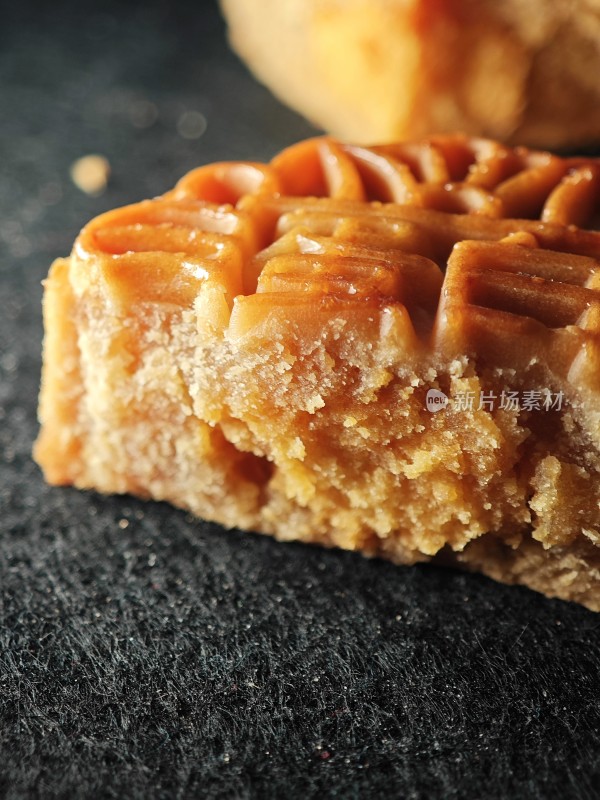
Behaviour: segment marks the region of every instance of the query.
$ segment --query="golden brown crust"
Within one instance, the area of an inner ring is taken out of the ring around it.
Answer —
[[[278,96],[334,135],[362,142],[386,141],[455,130],[541,147],[558,148],[596,142],[600,136],[600,91],[596,77],[600,71],[600,6],[596,0],[503,0],[323,0],[317,4],[300,0],[221,0],[232,44],[252,69]]]
[[[44,369],[40,413],[42,429],[35,453],[49,481],[165,499],[221,524],[352,549],[406,563],[444,556],[508,582],[517,582],[600,609],[600,583],[594,560],[600,538],[600,255],[598,162],[504,147],[490,141],[454,136],[372,148],[349,146],[330,139],[310,139],[283,152],[269,164],[217,164],[190,172],[165,196],[104,214],[83,228],[70,258],[54,264],[46,288]],[[446,397],[446,406],[434,414],[427,400],[431,389]],[[529,402],[504,403],[512,392]]]
[[[80,469],[81,433],[79,419],[83,389],[80,371],[80,356],[77,341],[77,330],[73,314],[74,304],[73,292],[69,279],[70,263],[65,259],[58,259],[52,266],[45,284],[44,301],[45,338],[44,343],[44,391],[41,396],[39,414],[42,427],[35,449],[35,458],[46,465],[45,471],[48,481],[55,484],[68,484],[74,481]]]

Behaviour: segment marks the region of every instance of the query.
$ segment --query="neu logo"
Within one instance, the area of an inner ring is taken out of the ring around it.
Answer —
[[[436,389],[429,389],[426,394],[426,409],[432,413],[436,413],[448,405],[449,400],[445,393]]]

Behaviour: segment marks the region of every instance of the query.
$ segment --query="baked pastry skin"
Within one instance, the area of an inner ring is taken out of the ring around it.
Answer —
[[[284,150],[269,163],[219,163],[190,172],[165,196],[105,213],[84,227],[69,258],[54,262],[44,291],[45,343],[40,409],[41,430],[34,453],[49,482],[164,500],[225,525],[377,555],[402,563],[431,560],[459,565],[600,610],[600,230],[600,161],[564,158],[463,136],[437,136],[424,141],[367,148],[318,137]]]
[[[277,96],[333,135],[359,142],[389,141],[455,131],[540,147],[558,148],[599,142],[600,134],[600,3],[596,0],[380,0],[221,0],[233,47],[255,73]]]

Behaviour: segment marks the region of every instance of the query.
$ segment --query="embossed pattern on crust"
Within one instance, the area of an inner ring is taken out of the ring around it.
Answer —
[[[567,159],[522,148],[512,149],[492,141],[457,136],[369,148],[346,145],[327,139],[310,140],[285,150],[269,166],[250,163],[217,164],[192,171],[167,196],[103,215],[85,228],[75,247],[78,258],[107,254],[102,269],[109,287],[124,304],[135,301],[191,303],[201,292],[214,295],[206,308],[222,325],[228,315],[218,293],[230,309],[237,300],[230,330],[233,335],[260,324],[266,313],[285,312],[288,320],[320,305],[325,313],[347,313],[355,320],[383,307],[402,307],[406,340],[427,339],[441,297],[433,346],[459,353],[481,347],[490,324],[508,340],[517,336],[533,351],[552,357],[553,348],[570,355],[561,365],[564,377],[593,380],[597,356],[600,232],[584,229],[597,222],[600,211],[600,164],[593,160]],[[456,244],[442,291],[442,269]],[[571,344],[561,342],[567,328]]]
[[[284,151],[268,166],[256,164],[217,164],[190,172],[168,196],[102,215],[85,229],[75,247],[79,258],[100,253],[113,257],[104,262],[105,278],[124,301],[170,299],[188,303],[204,286],[221,287],[228,304],[243,294],[242,304],[264,306],[274,298],[261,296],[278,292],[277,304],[301,302],[303,292],[312,292],[304,301],[313,305],[317,296],[334,296],[346,306],[364,307],[365,297],[416,307],[413,313],[432,309],[440,295],[441,281],[431,262],[444,266],[454,244],[466,240],[486,240],[510,243],[510,235],[532,234],[527,242],[516,240],[516,244],[595,256],[600,254],[600,232],[574,232],[570,226],[586,227],[599,212],[600,164],[582,159],[562,159],[549,154],[509,148],[494,142],[457,136],[433,138],[424,143],[391,145],[369,148],[344,145],[328,139],[313,139]],[[507,264],[504,248],[486,248],[488,258]],[[465,284],[452,279],[444,287],[453,294],[460,293]],[[519,278],[521,287],[532,284],[525,271]],[[419,281],[410,278],[411,271],[422,273]],[[543,277],[542,266],[529,278]],[[429,297],[419,299],[414,293],[423,290]],[[142,283],[138,273],[148,266]],[[514,282],[514,298],[520,292]]]

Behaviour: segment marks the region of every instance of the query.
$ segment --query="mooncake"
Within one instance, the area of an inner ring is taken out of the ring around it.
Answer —
[[[455,131],[538,147],[561,148],[598,143],[600,136],[600,4],[595,0],[378,0],[221,0],[232,46],[258,77],[281,99],[330,134],[357,142],[381,142]]]
[[[44,287],[45,344],[36,458],[50,483],[163,500],[221,525],[352,550],[404,564],[430,560],[479,572],[600,610],[600,161],[507,147],[490,140],[454,135],[372,147],[349,145],[327,137],[301,141],[267,163],[237,162],[207,165],[190,172],[166,195],[103,214],[83,228],[69,257],[55,261]]]

